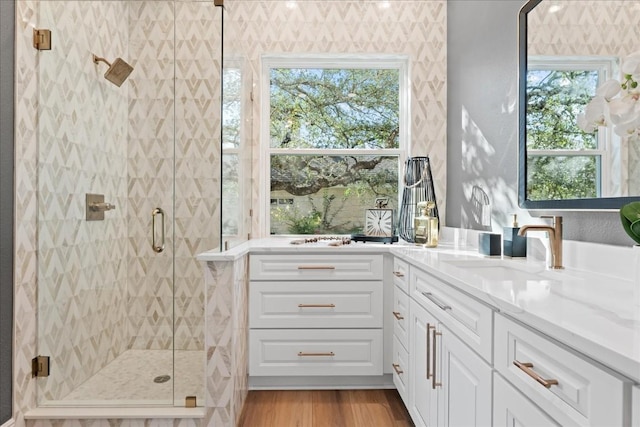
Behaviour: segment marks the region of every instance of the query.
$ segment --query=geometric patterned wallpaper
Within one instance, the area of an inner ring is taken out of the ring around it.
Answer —
[[[430,155],[436,193],[442,213],[446,207],[446,43],[446,1],[400,1],[378,2],[357,0],[329,1],[271,1],[235,0],[226,4],[224,49],[226,55],[240,57],[248,62],[247,71],[252,72],[253,88],[253,183],[260,182],[259,167],[260,98],[261,90],[260,85],[261,55],[282,53],[375,54],[405,54],[410,60],[411,103],[410,108],[410,152],[411,156]],[[258,203],[260,186],[252,185],[254,211],[261,208]],[[259,215],[253,215],[252,236],[260,236]]]
[[[528,15],[528,54],[548,56],[597,56],[622,58],[637,51],[640,38],[640,7],[625,0],[585,0],[577,2],[563,2],[545,1],[536,6]],[[620,156],[612,155],[613,161],[618,161],[619,165],[613,165],[610,173],[621,175],[613,178],[613,183],[621,183],[623,195],[640,195],[640,175],[636,172],[640,166],[640,141],[623,141]]]

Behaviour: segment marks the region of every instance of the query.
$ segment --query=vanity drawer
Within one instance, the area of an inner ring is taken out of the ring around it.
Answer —
[[[406,349],[408,347],[409,309],[409,296],[396,287],[394,287],[393,321],[394,335]]]
[[[334,254],[292,254],[270,255],[259,254],[250,256],[250,280],[383,280],[383,254],[342,254],[338,256]]]
[[[394,257],[393,266],[393,272],[392,270],[394,284],[403,291],[408,294],[409,292],[409,264],[403,261],[397,257]]]
[[[313,281],[300,281],[298,282],[251,282],[249,292],[250,328],[381,328],[383,324],[382,308],[383,306],[382,281],[325,282]]]
[[[493,413],[493,427],[512,427],[516,426],[531,427],[560,427],[560,424],[551,419],[547,414],[518,391],[509,383],[498,374],[494,372]]]
[[[495,330],[495,368],[518,389],[562,425],[619,426],[628,424],[630,408],[625,408],[624,402],[628,400],[629,387],[624,380],[586,360],[578,355],[535,332],[501,315],[496,315]]]
[[[316,330],[290,329],[267,330],[251,329],[249,337],[249,374],[255,376],[318,376],[333,375],[337,376],[370,375],[383,375],[382,356],[382,329],[351,329]]]
[[[398,339],[394,335],[393,342],[393,355],[392,359],[393,379],[394,384],[397,388],[398,392],[406,406],[409,407],[408,396],[409,367],[409,356],[405,346],[400,343]]]
[[[414,299],[442,321],[450,331],[455,334],[487,361],[491,364],[492,358],[492,328],[493,310],[488,306],[442,282],[424,271],[411,267],[410,277],[411,283],[411,294]]]

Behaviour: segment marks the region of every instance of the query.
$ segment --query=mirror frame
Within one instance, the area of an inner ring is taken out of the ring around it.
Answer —
[[[640,200],[640,196],[573,199],[551,200],[530,200],[526,198],[527,162],[526,150],[527,146],[526,135],[526,96],[528,47],[527,34],[527,14],[543,0],[530,0],[520,9],[518,21],[518,101],[518,141],[519,145],[518,152],[518,203],[521,208],[531,210],[619,210],[621,206],[632,201]]]

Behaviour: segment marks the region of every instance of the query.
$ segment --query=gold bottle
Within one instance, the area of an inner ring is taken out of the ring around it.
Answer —
[[[434,201],[428,201],[427,204],[428,217],[427,224],[427,242],[425,243],[425,247],[432,248],[437,247],[439,240],[439,229],[438,218],[433,215],[433,211],[436,205]]]
[[[414,219],[414,230],[415,234],[414,241],[416,245],[423,245],[427,243],[428,237],[428,222],[427,209],[428,202],[423,201],[417,203],[418,215]]]

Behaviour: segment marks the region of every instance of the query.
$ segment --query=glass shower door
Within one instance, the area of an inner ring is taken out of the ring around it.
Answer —
[[[199,405],[204,404],[204,290],[201,268],[194,255],[217,246],[220,233],[215,216],[220,197],[216,185],[220,156],[215,121],[215,89],[219,84],[209,71],[220,48],[214,46],[221,16],[212,2],[158,1],[99,1],[68,0],[39,2],[39,27],[52,30],[53,48],[38,55],[38,354],[49,357],[49,376],[37,379],[38,405],[184,405],[186,396],[197,396]],[[103,75],[118,63],[118,57],[134,69],[119,87]],[[207,34],[193,35],[203,27],[214,28]],[[94,53],[110,64],[92,61]]]

